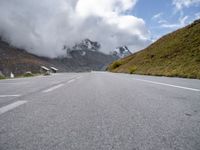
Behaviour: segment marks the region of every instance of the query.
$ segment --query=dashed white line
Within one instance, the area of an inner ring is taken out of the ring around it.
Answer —
[[[0,95],[0,98],[13,97],[20,97],[22,95]]]
[[[200,89],[198,89],[186,87],[175,85],[165,83],[153,81],[140,79],[133,79],[135,80],[145,82],[154,84],[167,86],[177,88],[188,90],[193,91],[200,92]]]
[[[0,109],[0,115],[5,113],[11,110],[24,104],[28,102],[26,101],[19,101],[15,102],[6,106],[5,106],[1,108]]]
[[[76,78],[77,80],[83,77],[80,76]]]
[[[6,85],[19,84],[26,84],[30,82],[0,82],[0,85],[6,84]],[[10,80],[12,80],[11,78]]]
[[[66,83],[71,83],[75,81],[75,79],[71,79],[73,80],[70,80]]]
[[[51,92],[63,86],[64,86],[64,84],[61,84],[54,86],[48,89],[43,91],[43,93],[46,93]]]
[[[64,86],[64,84],[61,84],[54,86],[48,89],[43,91],[43,93],[46,93],[51,92],[63,86]],[[81,78],[81,76],[79,76],[75,78],[68,81],[67,82],[67,83],[71,83]]]

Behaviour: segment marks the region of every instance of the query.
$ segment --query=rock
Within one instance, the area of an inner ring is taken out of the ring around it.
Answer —
[[[13,73],[11,71],[10,76],[10,78],[14,78],[15,77]]]

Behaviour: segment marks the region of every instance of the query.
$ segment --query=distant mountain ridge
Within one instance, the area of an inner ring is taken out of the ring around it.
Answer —
[[[34,73],[39,73],[40,71],[40,67],[43,66],[50,67],[54,67],[58,68],[60,72],[81,72],[95,70],[99,71],[106,67],[108,64],[117,59],[115,56],[105,54],[97,50],[101,47],[99,43],[90,41],[89,39],[85,40],[79,44],[75,45],[72,49],[69,50],[67,55],[70,55],[70,57],[65,57],[53,59],[42,57],[37,56],[29,53],[24,50],[16,48],[3,41],[0,38],[0,70],[4,75],[9,76],[12,71],[15,75],[21,75],[28,71],[30,71]]]
[[[122,59],[116,61],[109,65],[108,70],[112,72],[127,73],[143,74],[147,75],[170,76],[182,77],[191,78],[196,78],[200,79],[200,19],[195,21],[191,24],[187,26],[172,33],[168,34],[164,36],[154,43],[145,49],[129,56]]]

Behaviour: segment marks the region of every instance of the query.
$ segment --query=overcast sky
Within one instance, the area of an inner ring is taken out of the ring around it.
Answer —
[[[195,19],[200,18],[200,0],[0,0],[0,36],[14,46],[25,49],[30,52],[41,56],[54,57],[65,55],[63,48],[64,44],[70,47],[84,39],[88,38],[94,41],[98,41],[102,46],[102,51],[107,53],[119,46],[127,45],[133,53],[147,46],[153,41],[159,38],[163,35],[191,23]]]

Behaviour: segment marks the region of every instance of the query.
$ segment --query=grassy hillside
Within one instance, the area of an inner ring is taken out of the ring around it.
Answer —
[[[196,78],[200,79],[200,20],[198,20],[186,27],[178,30],[163,37],[145,49],[141,51],[123,59],[113,62],[108,68],[109,71],[116,72],[130,73],[139,74],[151,75],[166,76],[173,76],[191,78]]]

